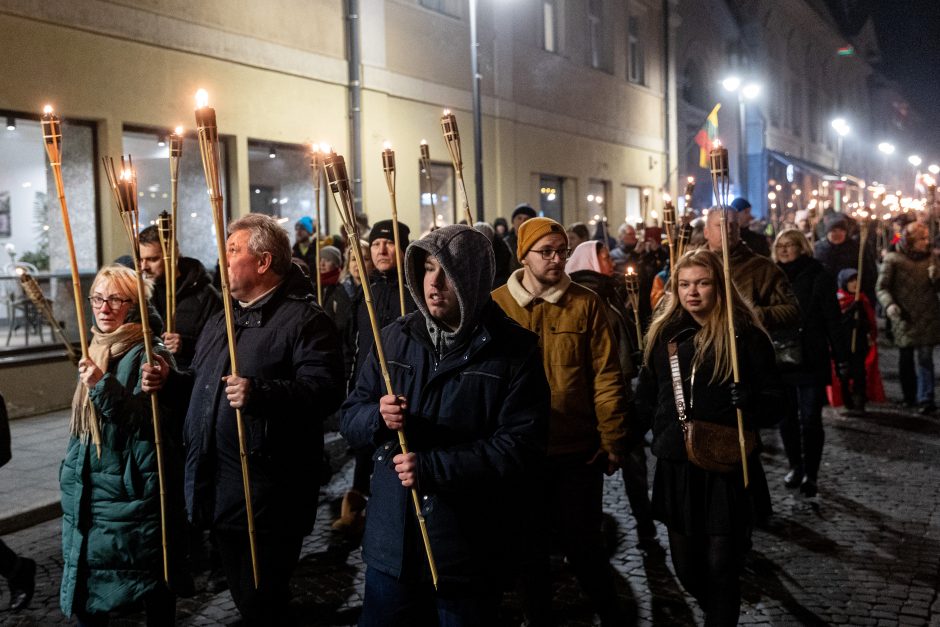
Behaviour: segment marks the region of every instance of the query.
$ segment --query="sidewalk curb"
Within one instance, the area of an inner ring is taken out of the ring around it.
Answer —
[[[37,503],[27,509],[21,510],[0,518],[0,536],[15,532],[60,517],[62,512],[60,499],[56,499],[43,502]]]

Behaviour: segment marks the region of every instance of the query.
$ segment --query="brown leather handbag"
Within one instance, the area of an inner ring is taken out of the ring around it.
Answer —
[[[676,343],[668,343],[668,350],[674,396],[678,415],[682,427],[687,457],[691,463],[707,471],[724,473],[732,471],[741,464],[740,445],[736,428],[705,421],[696,421],[687,417]],[[756,447],[756,434],[751,431],[744,431],[746,453],[749,457]],[[693,368],[692,381],[695,374]]]

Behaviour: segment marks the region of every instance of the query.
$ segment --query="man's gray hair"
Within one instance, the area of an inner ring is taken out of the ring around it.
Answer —
[[[636,231],[635,227],[634,227],[628,223],[622,223],[618,229],[618,235],[622,237],[624,235],[631,230],[635,233]]]
[[[274,218],[263,214],[249,214],[230,223],[227,230],[229,235],[241,230],[246,230],[250,232],[248,247],[249,251],[257,257],[266,252],[271,255],[271,270],[280,277],[286,276],[290,270],[292,253],[289,237],[286,232]]]

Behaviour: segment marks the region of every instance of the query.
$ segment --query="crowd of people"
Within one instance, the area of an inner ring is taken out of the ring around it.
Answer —
[[[289,581],[316,516],[319,488],[330,476],[323,449],[324,422],[337,419],[356,464],[333,530],[361,541],[366,573],[360,625],[494,625],[505,590],[517,589],[528,625],[553,625],[550,554],[562,552],[603,625],[625,625],[602,534],[604,477],[620,473],[642,550],[662,550],[655,520],[663,524],[677,578],[704,610],[707,625],[736,625],[740,610],[740,575],[753,527],[771,516],[770,489],[760,462],[760,429],[779,428],[790,468],[783,487],[816,497],[824,449],[823,407],[828,403],[862,415],[867,403],[885,401],[877,369],[877,315],[882,315],[899,350],[904,405],[935,413],[933,349],[940,341],[940,277],[927,223],[900,223],[888,249],[879,252],[876,235],[842,212],[825,213],[818,234],[792,224],[771,238],[750,228],[750,203],[739,197],[726,212],[714,208],[670,235],[659,226],[623,224],[615,235],[577,223],[567,228],[524,204],[493,224],[443,226],[414,239],[407,225],[386,220],[364,225],[361,242],[316,234],[310,217],[295,223],[295,244],[275,219],[253,213],[228,225],[227,271],[236,346],[229,347],[222,298],[201,262],[184,256],[167,268],[153,226],[139,234],[147,302],[139,302],[134,271],[116,264],[99,270],[89,293],[94,319],[89,356],[80,362],[66,456],[62,467],[63,539],[62,611],[88,626],[107,624],[113,611],[143,603],[149,625],[172,625],[177,595],[191,594],[193,555],[210,551],[239,611],[248,624],[290,624]],[[169,268],[178,272],[174,332],[162,332]],[[14,580],[30,563],[0,552],[1,572]],[[156,436],[162,435],[166,514],[161,515]],[[154,364],[146,363],[142,321],[147,315],[155,338]],[[154,433],[149,395],[158,397],[163,434]],[[243,460],[250,472],[252,514],[250,541]],[[632,299],[623,277],[626,271],[637,274],[638,294]],[[685,234],[689,244],[680,256],[665,243]],[[656,459],[650,491],[646,447]],[[244,443],[237,428],[236,412],[245,418]],[[731,267],[727,287],[723,257]]]

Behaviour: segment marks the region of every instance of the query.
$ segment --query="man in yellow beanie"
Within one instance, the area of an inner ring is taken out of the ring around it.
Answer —
[[[551,590],[547,525],[554,529],[586,595],[592,599],[603,625],[625,625],[601,537],[603,474],[611,475],[619,468],[627,435],[625,390],[613,337],[605,314],[604,305],[595,293],[571,281],[564,269],[570,251],[565,227],[550,218],[538,217],[525,221],[519,229],[516,255],[523,267],[511,274],[507,283],[493,292],[493,298],[514,321],[539,335],[544,367],[552,393],[547,465],[535,478],[531,498],[533,548],[523,569],[523,606],[530,625],[551,624]]]

